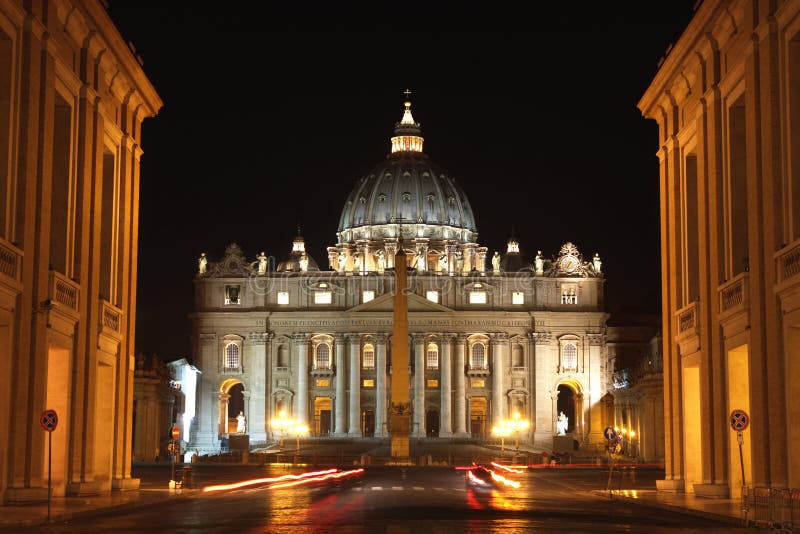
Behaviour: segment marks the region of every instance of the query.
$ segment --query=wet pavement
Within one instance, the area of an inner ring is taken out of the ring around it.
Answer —
[[[238,481],[263,475],[266,469],[291,471],[299,468],[287,464],[283,467],[233,464],[194,464],[195,485],[191,488],[169,488],[171,466],[167,463],[134,465],[133,476],[140,478],[141,484],[138,490],[120,491],[93,496],[77,497],[61,497],[50,499],[49,520],[47,503],[0,507],[0,532],[16,532],[27,526],[44,525],[117,512],[121,513],[167,502],[177,503],[202,497],[201,487],[206,484]],[[655,488],[655,479],[663,477],[663,469],[638,467],[638,480],[615,479],[606,485],[609,474],[607,467],[582,463],[573,465],[532,465],[527,469],[553,481],[567,481],[580,491],[613,502],[645,507],[662,512],[672,511],[689,514],[733,528],[742,526],[744,517],[740,499],[713,499],[678,493],[658,492]],[[627,475],[635,474],[637,470],[630,470]]]

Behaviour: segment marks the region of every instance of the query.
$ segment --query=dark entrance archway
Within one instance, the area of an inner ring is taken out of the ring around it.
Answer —
[[[428,410],[426,414],[426,420],[425,424],[426,432],[427,437],[439,437],[439,424],[440,426],[439,412],[435,410]]]
[[[558,387],[557,409],[558,413],[562,412],[568,417],[568,422],[566,432],[570,433],[575,430],[576,413],[575,406],[575,391],[568,384],[560,384]]]
[[[363,413],[362,429],[362,433],[364,437],[373,437],[375,432],[375,415],[373,410],[364,410]]]

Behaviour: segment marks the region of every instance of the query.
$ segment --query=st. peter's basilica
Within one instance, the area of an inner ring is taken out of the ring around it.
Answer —
[[[478,242],[478,228],[465,190],[424,153],[420,124],[412,117],[410,100],[406,98],[402,120],[395,125],[390,154],[357,180],[342,209],[335,245],[329,247],[324,269],[308,252],[300,231],[283,261],[271,262],[265,251],[248,258],[237,244],[230,244],[218,260],[202,253],[195,282],[195,307],[192,317],[195,364],[201,371],[197,394],[197,415],[192,425],[188,448],[202,454],[217,452],[236,429],[236,414],[243,411],[251,446],[278,437],[269,422],[282,414],[308,426],[313,437],[386,437],[389,394],[393,373],[409,372],[413,436],[435,438],[484,437],[503,420],[515,418],[531,422],[519,440],[532,446],[552,450],[554,435],[563,432],[581,446],[602,443],[604,427],[615,420],[607,392],[614,387],[608,349],[602,264],[596,253],[588,260],[572,242],[527,261],[520,251],[520,243],[513,235],[504,253],[492,252]],[[395,255],[402,247],[408,264],[409,369],[393,369],[391,347]]]

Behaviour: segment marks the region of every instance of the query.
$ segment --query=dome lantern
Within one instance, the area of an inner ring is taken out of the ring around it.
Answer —
[[[394,131],[396,135],[391,138],[391,152],[422,152],[423,143],[424,139],[421,135],[421,131],[420,124],[415,122],[411,113],[411,101],[410,99],[411,91],[408,88],[404,93],[406,97],[404,103],[405,108],[403,116],[400,122],[396,123]]]

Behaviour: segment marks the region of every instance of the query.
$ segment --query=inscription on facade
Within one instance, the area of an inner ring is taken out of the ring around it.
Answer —
[[[270,328],[312,327],[316,328],[323,327],[379,326],[391,327],[393,323],[390,319],[322,319],[316,320],[297,319],[293,320],[270,320]],[[410,326],[454,326],[493,327],[530,327],[529,321],[522,319],[517,320],[509,319],[413,319],[409,321]]]

